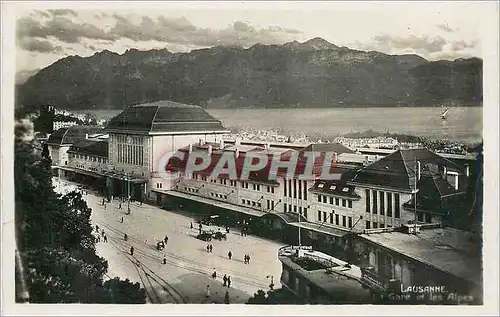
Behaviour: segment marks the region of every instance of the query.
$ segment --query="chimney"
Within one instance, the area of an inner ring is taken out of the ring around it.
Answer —
[[[189,144],[189,153],[193,153],[192,152],[193,147],[192,144]]]
[[[455,180],[454,184],[455,186],[455,190],[458,190],[459,188],[459,176],[457,172],[454,176]]]
[[[237,148],[235,152],[235,157],[238,158],[239,156],[239,149]]]
[[[337,162],[338,154],[339,153],[335,152],[334,151],[332,159],[332,163],[336,163]]]
[[[208,155],[212,155],[212,145],[209,145],[208,148]]]
[[[468,164],[464,167],[466,167],[466,176],[469,177],[470,175],[470,168]]]
[[[445,179],[447,176],[447,170],[446,166],[443,166],[443,175]]]
[[[224,147],[224,141],[221,137],[220,144],[220,149],[223,149]]]

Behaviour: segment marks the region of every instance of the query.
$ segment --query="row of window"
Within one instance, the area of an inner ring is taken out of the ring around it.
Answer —
[[[161,189],[163,184],[161,183],[156,183],[156,188],[157,188]]]
[[[139,136],[133,136],[119,135],[115,135],[114,140],[118,143],[136,145],[144,145],[144,138]]]
[[[216,184],[219,182],[219,184],[223,185],[227,185],[235,187],[237,186],[237,181],[235,180],[223,179],[210,179],[210,182]],[[254,183],[250,184],[251,183],[241,181],[241,187],[245,189],[249,189],[250,188],[256,191],[260,191],[261,189],[261,185],[259,184]],[[209,180],[207,176],[201,176],[197,174],[196,174],[192,177],[196,180],[208,181]],[[266,186],[267,192],[270,193],[274,194],[275,192],[275,188],[271,186]]]
[[[211,192],[210,195],[213,197],[221,199],[227,199],[227,195],[223,195],[225,194]],[[197,193],[200,191],[197,189],[194,191]]]
[[[284,196],[287,197],[296,198],[300,199],[307,200],[307,181],[305,181],[294,179],[293,180],[289,179],[285,179],[284,182]]]
[[[353,224],[353,217],[349,216],[342,215],[342,218],[341,218],[339,214],[335,214],[334,210],[330,213],[326,213],[328,212],[318,210],[317,217],[317,221],[320,222],[328,223],[333,224],[347,228],[352,228]],[[341,222],[340,219],[342,219],[343,220]]]
[[[333,197],[331,196],[329,197],[325,195],[318,194],[318,202],[323,203],[329,203],[330,205],[334,205],[338,206],[342,205],[342,207],[352,208],[352,200],[342,199],[341,199],[337,197]]]
[[[253,201],[246,199],[242,199],[242,203],[243,205],[247,205],[249,206],[261,208],[261,206],[262,206],[260,202]]]
[[[366,229],[371,229],[384,228],[386,227],[384,223],[380,223],[380,224],[376,222],[372,222],[372,224],[370,221],[366,221]],[[387,225],[387,228],[391,228],[392,227],[391,225]]]
[[[293,212],[297,213],[297,211],[306,218],[307,218],[307,209],[306,207],[298,206],[290,204],[284,203],[283,206],[284,206],[283,209],[285,213],[288,212],[292,212],[292,208],[293,208]]]
[[[267,210],[274,210],[275,202],[273,200],[269,200],[268,198],[267,203]]]
[[[82,159],[87,160],[91,162],[106,163],[107,163],[108,160],[107,159],[95,156],[92,156],[80,154],[75,154],[69,153],[68,156],[70,158]]]
[[[118,153],[117,157],[118,159],[118,163],[123,163],[131,165],[135,165],[142,166],[144,161],[143,154],[143,147],[144,146],[140,145],[120,144],[120,142],[117,146]]]
[[[370,213],[383,215],[387,214],[388,217],[393,217],[393,198],[394,200],[394,218],[400,218],[400,195],[397,193],[386,192],[366,189],[365,191],[366,199],[366,203],[365,210],[366,208],[366,213]]]

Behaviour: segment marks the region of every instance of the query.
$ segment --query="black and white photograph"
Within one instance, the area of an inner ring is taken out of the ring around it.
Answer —
[[[373,315],[398,309],[399,314],[498,314],[498,2],[432,2],[299,2],[25,2],[7,1],[2,3],[2,302],[10,307],[1,314],[62,315],[68,307],[78,308],[65,314],[135,314],[187,314],[191,306],[197,309],[194,315],[339,314]]]

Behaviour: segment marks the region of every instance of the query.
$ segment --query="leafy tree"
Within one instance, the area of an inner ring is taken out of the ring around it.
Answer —
[[[248,300],[247,304],[267,305],[280,304],[286,304],[290,305],[295,304],[300,304],[300,300],[296,299],[294,295],[287,291],[283,289],[279,289],[275,290],[269,291],[267,293],[263,290],[259,290]]]
[[[145,303],[145,290],[141,288],[139,283],[131,283],[128,279],[124,280],[120,280],[119,278],[115,278],[109,280],[104,283],[104,289],[106,293],[109,303],[118,304],[140,304]]]

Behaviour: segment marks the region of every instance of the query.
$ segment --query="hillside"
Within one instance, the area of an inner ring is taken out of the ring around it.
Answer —
[[[281,45],[255,45],[247,49],[220,46],[183,53],[172,53],[166,50],[139,51],[132,48],[121,55],[106,50],[89,57],[69,56],[41,70],[17,88],[17,104],[25,105],[38,104],[55,104],[58,108],[79,109],[94,107],[102,109],[120,109],[130,104],[165,99],[211,107],[307,107],[363,105],[437,105],[444,101],[467,103],[482,100],[482,60],[474,58],[466,60],[430,62],[417,55],[389,55],[374,51],[366,52],[336,46],[318,37],[302,43],[292,42]]]

